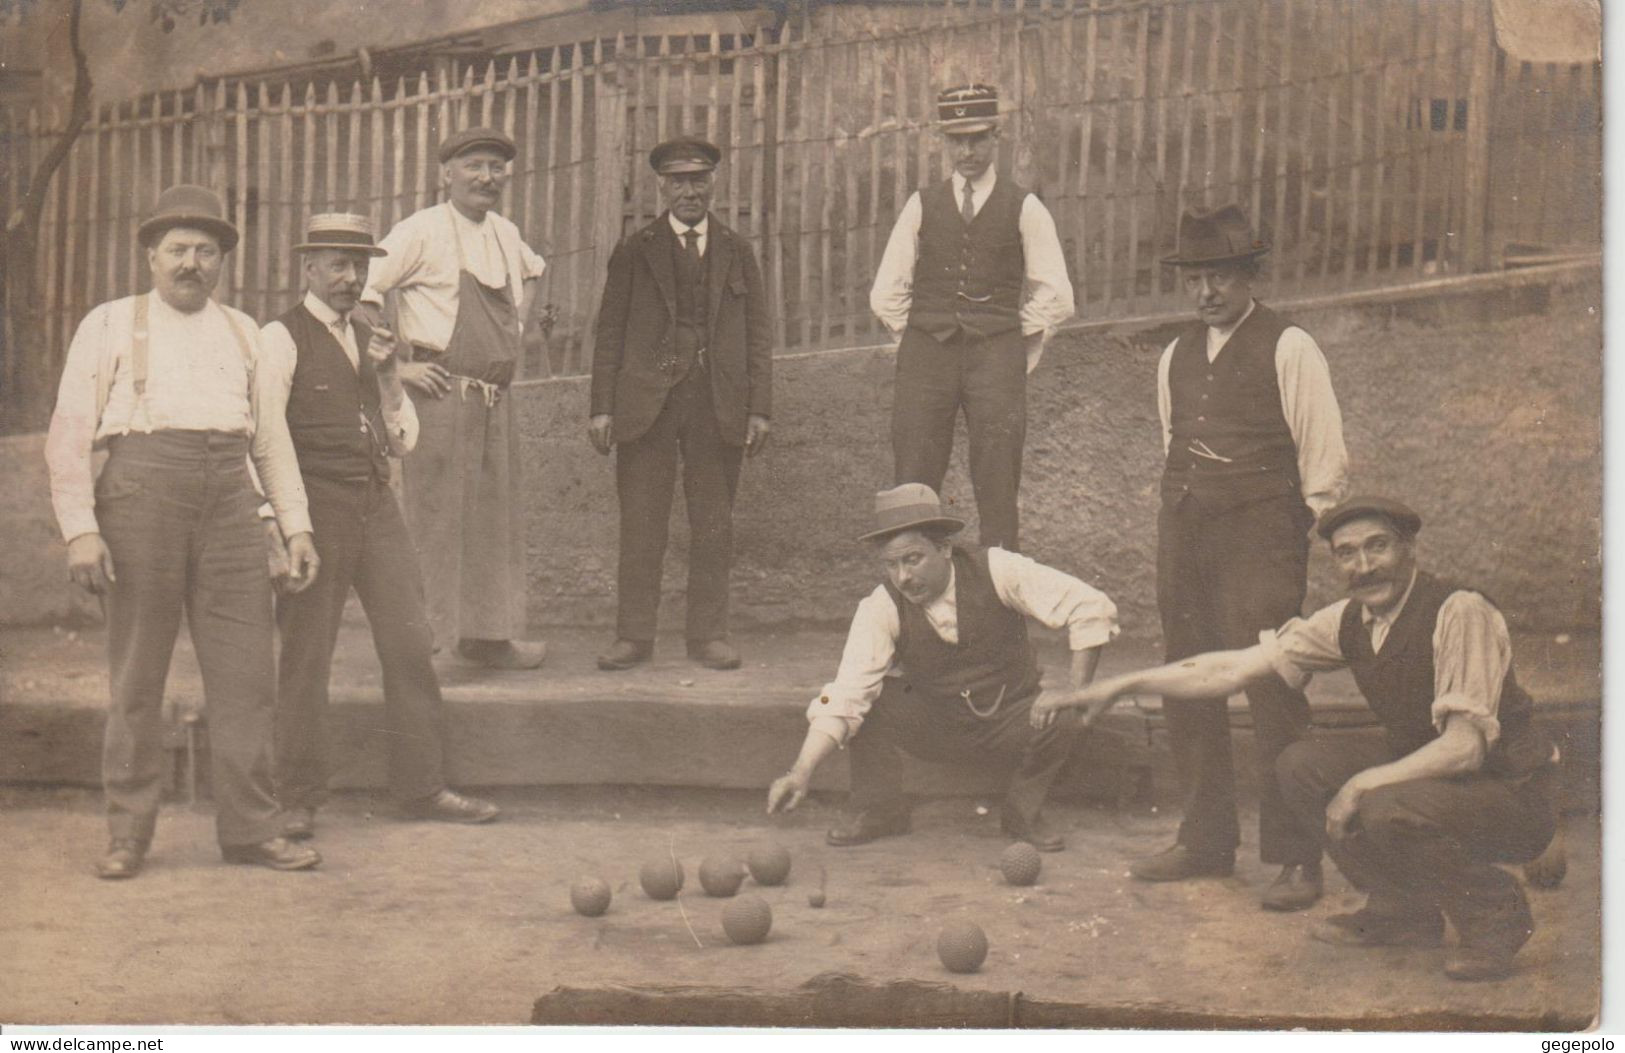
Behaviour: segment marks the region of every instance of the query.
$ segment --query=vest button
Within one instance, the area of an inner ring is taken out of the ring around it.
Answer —
[[[1197,417],[1198,421],[1205,421],[1205,416],[1201,415]]]

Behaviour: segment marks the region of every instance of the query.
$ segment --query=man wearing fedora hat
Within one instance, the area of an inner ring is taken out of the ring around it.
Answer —
[[[384,295],[398,294],[395,326],[406,357],[397,369],[404,385],[416,396],[421,435],[416,450],[401,464],[404,509],[424,574],[431,625],[438,645],[454,646],[463,660],[496,669],[529,669],[544,662],[545,645],[520,641],[526,625],[524,539],[520,510],[520,458],[509,388],[519,366],[522,330],[545,262],[524,241],[516,225],[496,211],[517,148],[511,139],[495,129],[475,126],[447,137],[438,149],[446,201],[423,209],[395,224],[379,245],[387,253],[372,267],[359,310],[370,326],[382,327]]]
[[[847,846],[909,831],[911,810],[900,780],[898,751],[933,761],[1001,763],[1015,768],[1000,814],[1005,834],[1048,852],[1064,849],[1064,839],[1044,822],[1041,810],[1052,782],[1066,761],[1080,727],[1071,719],[1036,724],[1029,719],[1036,699],[1059,696],[1052,709],[1063,708],[1074,692],[1092,681],[1102,647],[1118,633],[1115,605],[1102,593],[1074,577],[1003,549],[966,550],[950,542],[964,521],[944,514],[935,491],[915,482],[876,494],[876,528],[859,539],[874,544],[887,580],[858,604],[836,677],[808,707],[809,728],[795,765],[770,786],[767,810],[792,809],[803,799],[816,767],[839,747],[850,749],[851,815],[826,835],[830,845]],[[1030,616],[1052,629],[1067,628],[1072,656],[1070,690],[1040,692],[1040,670],[1025,627]]]
[[[328,771],[323,726],[333,654],[347,597],[354,588],[367,615],[382,668],[390,789],[408,816],[457,822],[482,823],[498,815],[495,805],[453,792],[446,785],[444,706],[431,658],[433,645],[418,564],[403,517],[390,486],[390,456],[405,457],[417,442],[419,426],[413,404],[403,391],[392,334],[374,331],[354,312],[372,261],[386,251],[374,245],[370,220],[358,214],[330,213],[313,215],[297,252],[302,253],[306,296],[262,331],[270,409],[284,412],[305,484],[323,574],[312,588],[279,598],[277,613],[281,636],[275,733],[275,783],[287,838],[303,839],[314,835],[315,812],[326,796]]]
[[[1014,550],[1018,543],[1018,496],[1026,429],[1026,374],[1036,367],[1048,332],[1074,314],[1074,296],[1053,219],[1038,198],[999,174],[994,163],[999,133],[998,94],[991,86],[974,84],[947,89],[938,96],[938,125],[955,168],[950,178],[911,195],[899,214],[876,273],[870,296],[872,310],[894,334],[899,334],[892,426],[895,481],[922,482],[940,492],[950,462],[957,418],[963,409],[969,439],[969,470],[979,515],[981,544]]]
[[[269,407],[264,353],[253,320],[210,299],[226,259],[240,238],[214,191],[182,184],[164,191],[138,231],[152,278],[153,292],[101,304],[82,320],[69,349],[45,446],[54,507],[67,547],[71,580],[102,597],[108,625],[111,701],[104,736],[103,776],[112,839],[96,870],[103,879],[131,878],[140,871],[153,838],[164,782],[162,707],[165,679],[184,610],[203,677],[219,845],[226,860],[292,870],[316,866],[320,855],[282,839],[271,777],[274,677],[272,591],[266,540],[285,550],[286,587],[297,592],[315,580],[319,563],[299,467],[283,418]],[[260,527],[255,472],[273,515]],[[93,467],[97,451],[108,455],[99,477]]]
[[[1344,488],[1347,461],[1338,406],[1324,356],[1309,333],[1254,300],[1253,288],[1267,244],[1255,235],[1239,206],[1187,213],[1179,225],[1177,252],[1163,262],[1176,267],[1199,318],[1166,348],[1159,362],[1157,391],[1166,457],[1159,517],[1158,596],[1168,660],[1249,643],[1259,633],[1299,613],[1307,589],[1308,532],[1318,513],[1335,503]],[[1135,876],[1152,882],[1231,873],[1239,836],[1226,697],[1216,694],[1204,701],[1172,708],[1168,715],[1169,737],[1186,784],[1184,818],[1174,847],[1131,865]],[[1272,777],[1277,756],[1308,728],[1310,713],[1302,692],[1267,678],[1247,688],[1255,731],[1261,790],[1261,857],[1283,867],[1261,901],[1267,909],[1300,910],[1318,900],[1322,887],[1319,845],[1292,824]]]
[[[690,539],[685,628],[689,657],[710,669],[737,669],[742,659],[727,638],[728,585],[732,556],[732,511],[743,455],[756,456],[765,448],[770,430],[772,369],[771,324],[762,276],[750,245],[709,210],[720,149],[703,139],[681,138],[657,144],[648,160],[658,175],[666,210],[651,223],[622,241],[611,255],[597,323],[590,398],[589,441],[605,456],[613,449],[620,514],[617,639],[597,661],[602,670],[627,669],[651,657],[677,464],[681,457]]]
[[[1463,981],[1504,977],[1534,927],[1527,900],[1516,879],[1492,864],[1526,862],[1541,855],[1557,828],[1557,749],[1533,715],[1533,702],[1516,680],[1506,619],[1481,592],[1445,582],[1418,568],[1414,545],[1422,517],[1401,502],[1381,497],[1354,497],[1323,513],[1317,527],[1345,579],[1350,598],[1260,632],[1251,646],[1195,656],[1155,669],[1107,679],[1070,698],[1046,700],[1038,707],[1040,721],[1058,706],[1084,707],[1091,722],[1117,699],[1144,692],[1163,695],[1169,713],[1273,681],[1303,687],[1313,674],[1348,668],[1386,734],[1382,740],[1303,738],[1281,753],[1270,781],[1278,783],[1297,837],[1325,847],[1349,882],[1369,896],[1363,909],[1326,918],[1311,933],[1321,941],[1349,947],[1439,946],[1448,918],[1460,940],[1443,965],[1447,976]]]

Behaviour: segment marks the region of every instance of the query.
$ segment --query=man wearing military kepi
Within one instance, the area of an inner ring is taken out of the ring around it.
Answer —
[[[611,256],[598,318],[592,371],[589,440],[600,454],[613,450],[620,511],[617,640],[597,661],[602,670],[623,670],[651,657],[679,453],[690,532],[685,633],[689,658],[711,669],[737,669],[742,659],[727,638],[728,583],[732,557],[732,511],[743,455],[758,455],[768,440],[772,377],[771,324],[762,276],[749,244],[709,211],[720,150],[709,142],[687,137],[658,144],[650,154],[668,210],[618,245]]]
[[[473,663],[499,669],[535,668],[544,660],[544,645],[520,642],[525,629],[524,533],[519,499],[520,459],[509,387],[520,364],[522,327],[545,263],[523,240],[516,226],[495,211],[516,149],[511,139],[492,128],[471,128],[448,137],[440,146],[441,175],[448,201],[420,210],[397,224],[379,244],[388,253],[374,266],[359,309],[369,325],[381,327],[384,294],[398,292],[399,308],[394,330],[409,348],[411,361],[399,365],[401,380],[416,397],[421,430],[417,449],[403,462],[402,485],[406,517],[419,553],[435,640]]]
[[[1026,429],[1026,374],[1036,367],[1048,332],[1074,314],[1073,291],[1052,217],[1038,199],[999,174],[994,164],[999,134],[998,96],[993,87],[975,84],[946,90],[938,96],[938,125],[956,169],[949,179],[911,195],[897,219],[876,274],[870,297],[872,310],[894,334],[899,334],[892,428],[895,482],[921,482],[940,492],[949,465],[958,415],[963,408],[969,438],[969,470],[979,515],[981,546],[1018,548],[1018,498]]]
[[[1177,252],[1163,261],[1177,268],[1199,318],[1167,347],[1159,363],[1157,391],[1166,458],[1161,488],[1157,587],[1167,660],[1250,645],[1260,632],[1299,614],[1306,594],[1309,528],[1343,493],[1347,464],[1338,406],[1324,355],[1308,332],[1253,299],[1253,289],[1267,244],[1255,235],[1239,206],[1187,213],[1179,224]],[[1218,695],[1167,709],[1169,737],[1185,784],[1184,816],[1175,846],[1131,865],[1135,877],[1155,882],[1231,873],[1239,839],[1227,699]],[[1291,822],[1273,777],[1277,756],[1309,727],[1310,710],[1303,693],[1272,677],[1248,685],[1247,696],[1255,733],[1260,792],[1260,849],[1263,862],[1283,867],[1260,901],[1267,910],[1299,910],[1314,904],[1322,892],[1321,848]]]

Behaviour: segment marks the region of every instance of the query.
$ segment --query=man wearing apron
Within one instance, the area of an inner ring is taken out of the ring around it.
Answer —
[[[433,633],[438,646],[453,645],[464,660],[496,669],[535,669],[546,657],[543,644],[519,642],[525,626],[524,543],[517,493],[520,485],[518,441],[508,390],[520,361],[522,322],[545,264],[524,242],[515,224],[495,212],[516,149],[511,139],[490,128],[471,128],[447,138],[439,152],[448,201],[419,211],[396,225],[379,245],[384,250],[358,308],[369,325],[383,325],[383,296],[393,290],[399,295],[398,320],[393,327],[412,358],[400,366],[401,379],[414,396],[421,427],[418,448],[403,462],[402,485],[406,515],[422,564]]]

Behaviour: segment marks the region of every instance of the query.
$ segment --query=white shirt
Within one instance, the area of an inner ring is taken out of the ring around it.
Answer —
[[[1296,447],[1299,472],[1305,501],[1317,516],[1340,501],[1346,488],[1348,459],[1342,433],[1342,420],[1325,357],[1313,338],[1301,328],[1288,325],[1276,343],[1275,366],[1283,413]],[[1158,365],[1157,394],[1165,454],[1172,439],[1169,370],[1177,338],[1165,348]],[[1207,327],[1207,358],[1210,363],[1216,360],[1237,328],[1251,315],[1257,301],[1252,302],[1235,325],[1226,330]]]
[[[70,345],[47,438],[46,453],[54,509],[65,540],[100,531],[95,515],[93,449],[110,436],[166,430],[206,430],[251,436],[250,462],[286,536],[311,531],[306,498],[284,416],[269,409],[267,387],[261,380],[265,362],[256,324],[247,315],[211,301],[196,313],[179,312],[156,294],[144,294],[148,301],[148,374],[145,400],[136,400],[131,360],[136,296],[100,304],[83,318]],[[104,390],[105,404],[97,408]]]
[[[477,223],[469,219],[448,202],[423,209],[397,223],[379,244],[389,254],[373,260],[362,301],[381,308],[384,294],[399,290],[398,334],[407,341],[437,350],[445,350],[456,322],[459,284],[458,239],[469,271],[484,284],[493,288],[508,283],[516,309],[523,304],[524,282],[542,276],[546,265],[541,257],[528,247],[514,223],[493,211]]]
[[[702,218],[699,223],[690,228],[668,210],[667,214],[672,229],[677,236],[679,245],[684,244],[684,234],[691,229],[697,233],[696,247],[699,255],[703,258],[706,252],[708,241],[708,216]]]
[[[896,649],[901,633],[901,612],[883,584],[858,603],[835,679],[808,705],[807,718],[841,744],[855,732],[883,687],[885,676],[896,672]],[[1033,618],[1050,628],[1068,627],[1070,650],[1082,651],[1104,644],[1118,636],[1116,605],[1102,592],[1066,573],[1038,563],[1028,557],[995,547],[988,550],[988,566],[995,592],[1003,605]],[[922,609],[927,620],[942,640],[958,643],[956,583],[953,573],[943,593]]]
[[[266,359],[262,381],[269,389],[268,406],[279,405],[284,416],[298,359],[297,347],[291,334],[281,321],[271,321],[261,331],[262,348]],[[419,424],[414,405],[403,390],[399,407],[390,410],[387,398],[381,398],[381,410],[386,430],[386,439],[391,455],[403,457],[414,448],[418,438]],[[354,331],[348,316],[341,316],[313,293],[307,292],[302,305],[333,332],[353,368],[359,371],[361,353],[355,342]],[[381,397],[383,385],[380,381]]]
[[[1054,221],[1046,207],[1029,192],[1022,202],[1019,225],[1025,260],[1025,278],[1020,314],[1023,335],[1044,334],[1028,351],[1028,372],[1037,366],[1050,331],[1074,315],[1075,308],[1073,291]],[[870,294],[871,311],[895,334],[901,334],[906,327],[912,303],[912,288],[922,214],[919,192],[910,195],[897,219],[880,262]],[[997,170],[992,164],[971,185],[973,208],[978,214],[996,184]],[[962,206],[966,179],[956,171],[951,177],[956,207]]]

